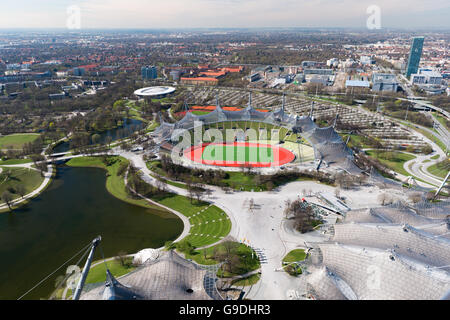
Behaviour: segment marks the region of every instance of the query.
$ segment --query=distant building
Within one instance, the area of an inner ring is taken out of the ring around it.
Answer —
[[[375,59],[374,61],[373,57],[369,56],[361,56],[360,59],[361,64],[366,65],[370,65],[375,63]]]
[[[423,49],[424,37],[415,37],[412,39],[412,43],[408,60],[406,72],[406,76],[409,80],[411,74],[415,74],[417,73]]]
[[[52,100],[60,100],[64,99],[69,96],[68,95],[66,92],[62,92],[62,93],[53,94],[49,94],[49,99]]]
[[[156,66],[143,66],[141,69],[141,73],[143,80],[152,80],[157,78],[157,70]]]
[[[370,83],[369,81],[359,80],[346,80],[345,87],[348,88],[370,88]]]
[[[393,74],[374,73],[372,77],[372,90],[378,92],[382,91],[397,92],[398,88],[398,83],[394,74]]]
[[[305,75],[333,75],[334,72],[333,69],[305,69],[304,72]]]
[[[295,75],[295,79],[294,84],[298,85],[302,84],[305,80],[305,77],[303,73],[299,73]]]
[[[416,85],[427,84],[435,85],[439,85],[442,83],[443,77],[440,73],[435,70],[428,68],[420,68],[416,74],[412,74],[411,77],[411,83]]]
[[[229,67],[225,67],[221,68],[222,71],[232,73],[237,73],[242,72],[244,68],[242,67],[244,66],[227,66]]]
[[[208,85],[213,86],[218,85],[218,82],[219,80],[215,78],[202,77],[188,78],[183,77],[181,78],[181,82],[182,84],[201,85]]]
[[[220,78],[226,75],[228,73],[224,71],[216,71],[212,70],[214,71],[206,71],[200,72],[200,76],[203,76],[215,78]]]
[[[250,82],[255,82],[261,79],[261,75],[259,73],[255,73],[251,75],[250,78]]]
[[[313,68],[318,67],[322,64],[320,62],[314,61],[303,61],[301,65],[303,69],[304,68]]]
[[[334,58],[327,60],[327,62],[326,63],[328,67],[338,67],[339,63],[339,59],[335,58]]]
[[[179,81],[181,76],[181,71],[179,70],[174,70],[169,72],[171,73],[169,74],[173,81]]]
[[[76,76],[84,76],[86,72],[84,68],[82,68],[76,67],[78,68],[74,68],[73,71],[73,75]]]
[[[313,75],[307,79],[308,82],[317,84],[321,84],[325,86],[331,85],[333,84],[333,80],[327,75],[320,75],[314,74],[316,75]]]

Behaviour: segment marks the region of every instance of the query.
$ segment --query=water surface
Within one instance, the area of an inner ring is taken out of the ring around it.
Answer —
[[[116,256],[121,250],[132,254],[144,248],[157,248],[163,246],[166,241],[176,239],[183,231],[183,223],[179,218],[171,214],[128,204],[110,195],[105,188],[106,171],[95,168],[74,168],[62,166],[57,169],[57,176],[48,189],[27,205],[11,213],[0,214],[0,299],[16,299],[99,235],[103,238],[101,246],[106,257]],[[25,298],[31,299],[47,298],[52,291],[57,276],[64,274],[65,270],[53,277]],[[94,259],[100,259],[99,249]]]

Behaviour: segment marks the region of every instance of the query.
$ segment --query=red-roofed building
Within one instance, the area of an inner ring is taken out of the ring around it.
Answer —
[[[200,75],[203,76],[209,77],[218,78],[225,76],[227,72],[223,71],[203,71],[205,72],[200,72]]]
[[[243,70],[243,66],[231,66],[229,67],[225,67],[221,69],[222,71],[232,73],[238,73],[242,71]]]
[[[202,85],[208,85],[213,86],[218,84],[218,79],[214,78],[205,77],[201,77],[189,78],[183,77],[180,79],[182,84]]]

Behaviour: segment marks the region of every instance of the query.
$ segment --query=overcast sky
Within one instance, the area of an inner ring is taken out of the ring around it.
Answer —
[[[0,0],[0,28],[66,28],[68,19],[67,8],[73,5],[80,7],[81,17],[81,28],[181,28],[204,27],[351,27],[359,28],[364,27],[369,16],[366,11],[369,6],[378,5],[381,11],[381,27],[388,28],[394,27],[407,28],[439,27],[450,28],[450,0],[445,0]]]

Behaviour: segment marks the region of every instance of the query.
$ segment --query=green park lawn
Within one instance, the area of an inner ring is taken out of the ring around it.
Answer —
[[[234,280],[232,283],[233,286],[240,287],[250,286],[255,284],[260,280],[261,276],[260,274],[254,274],[250,276],[245,278]]]
[[[409,174],[403,167],[404,163],[408,161],[416,158],[415,156],[408,154],[400,152],[392,151],[385,151],[369,150],[366,151],[367,155],[379,160],[382,164],[394,171],[406,176],[409,176]]]
[[[303,249],[296,249],[291,251],[283,258],[282,263],[284,265],[288,265],[284,268],[284,272],[285,271],[292,276],[296,277],[302,274],[302,270],[300,266],[299,266],[294,262],[299,262],[305,260],[307,255]]]
[[[13,135],[1,136],[0,139],[0,149],[6,149],[10,147],[14,149],[22,149],[23,146],[27,143],[35,141],[40,135],[38,134],[11,134]]]
[[[20,184],[24,189],[25,195],[30,193],[41,185],[44,180],[39,171],[26,168],[9,168],[3,167],[0,176],[0,195],[2,195],[5,191],[9,191],[12,195],[14,200],[22,197],[21,196],[17,189]],[[4,201],[0,199],[0,204]]]
[[[133,271],[137,268],[132,265],[133,257],[128,257],[124,259],[124,266],[117,259],[111,260],[106,262],[108,268],[115,278],[117,278]],[[90,268],[86,281],[87,284],[97,283],[106,281],[106,267],[103,261],[97,261],[92,264],[100,263],[95,266]]]
[[[302,249],[297,249],[290,251],[283,259],[283,263],[289,263],[301,261],[305,260],[306,256],[306,254],[304,250]]]
[[[199,250],[195,250],[191,252],[183,252],[186,259],[190,259],[201,265],[215,265],[225,260],[227,256],[227,249],[231,253],[230,257],[239,257],[239,259],[232,259],[237,261],[234,270],[230,270],[224,265],[218,272],[218,276],[223,277],[232,277],[238,275],[245,274],[249,272],[254,271],[260,268],[260,263],[258,257],[251,247],[241,243],[235,242],[227,242],[232,244],[227,248],[227,243],[221,243],[209,248]]]
[[[0,166],[5,165],[10,165],[25,164],[30,163],[33,161],[30,159],[9,159],[7,160],[0,160]]]
[[[450,170],[450,160],[445,160],[429,167],[427,171],[434,175],[443,178],[444,180],[446,176]]]
[[[430,158],[433,160],[436,160],[440,158],[440,155],[438,154]]]
[[[189,235],[184,239],[196,247],[200,247],[216,243],[228,235],[231,229],[231,222],[229,218],[223,210],[206,202],[193,200],[192,201],[186,197],[179,195],[171,194],[167,194],[163,196],[155,197],[152,199],[163,205],[181,213],[187,217],[188,217],[191,224]]]

